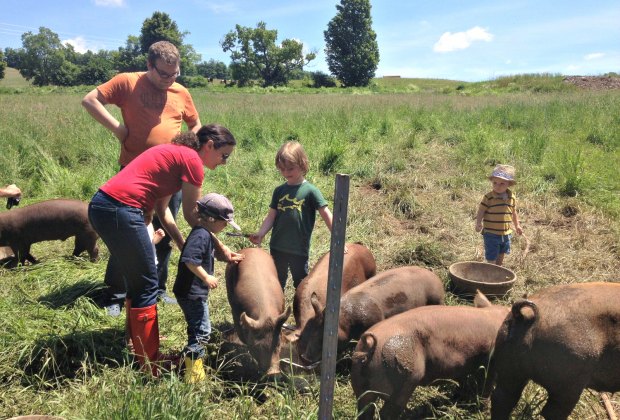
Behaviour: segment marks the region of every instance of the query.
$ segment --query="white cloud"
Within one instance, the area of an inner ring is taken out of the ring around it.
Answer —
[[[465,49],[470,47],[473,42],[480,41],[484,41],[489,42],[493,39],[494,35],[490,33],[485,29],[478,26],[476,26],[464,32],[458,32],[454,33],[448,32],[443,33],[440,38],[435,44],[433,48],[434,51],[442,53]]]
[[[198,1],[197,4],[201,7],[212,12],[217,15],[222,14],[227,14],[234,13],[238,12],[238,8],[233,4],[225,2],[220,2],[202,1]]]
[[[111,7],[124,7],[125,5],[125,0],[96,0],[94,1],[96,6]]]
[[[593,60],[601,58],[602,58],[606,55],[603,53],[593,53],[589,54],[588,53],[585,57],[584,55],[584,59],[590,61],[588,60]]]
[[[68,44],[72,45],[75,51],[79,53],[83,53],[87,52],[89,48],[86,45],[86,41],[83,37],[79,36],[74,38],[61,41],[64,44]]]

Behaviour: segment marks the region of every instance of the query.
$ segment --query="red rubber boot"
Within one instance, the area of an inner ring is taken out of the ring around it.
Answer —
[[[154,376],[158,376],[158,371],[157,362],[159,358],[159,333],[157,313],[157,305],[156,304],[143,308],[129,308],[129,332],[134,348],[134,352],[140,365],[143,370],[150,370]]]

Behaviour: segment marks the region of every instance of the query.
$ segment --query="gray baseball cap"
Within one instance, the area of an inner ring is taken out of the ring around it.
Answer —
[[[239,226],[234,222],[233,217],[234,211],[233,206],[229,199],[222,195],[217,193],[208,193],[197,201],[197,207],[199,212],[208,216],[219,218],[227,221],[230,226],[237,230],[241,230]]]

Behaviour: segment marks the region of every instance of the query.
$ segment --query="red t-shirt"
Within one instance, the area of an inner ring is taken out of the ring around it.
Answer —
[[[204,177],[204,170],[202,162],[197,152],[189,147],[173,144],[163,144],[148,149],[133,160],[123,169],[105,183],[100,189],[110,196],[126,205],[142,209],[150,212],[154,207],[156,200],[179,191],[183,181],[201,187]]]

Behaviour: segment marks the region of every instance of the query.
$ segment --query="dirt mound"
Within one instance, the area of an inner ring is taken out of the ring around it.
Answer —
[[[620,89],[620,77],[602,76],[568,76],[563,79],[564,82],[574,84],[580,88],[592,90],[597,90]]]

